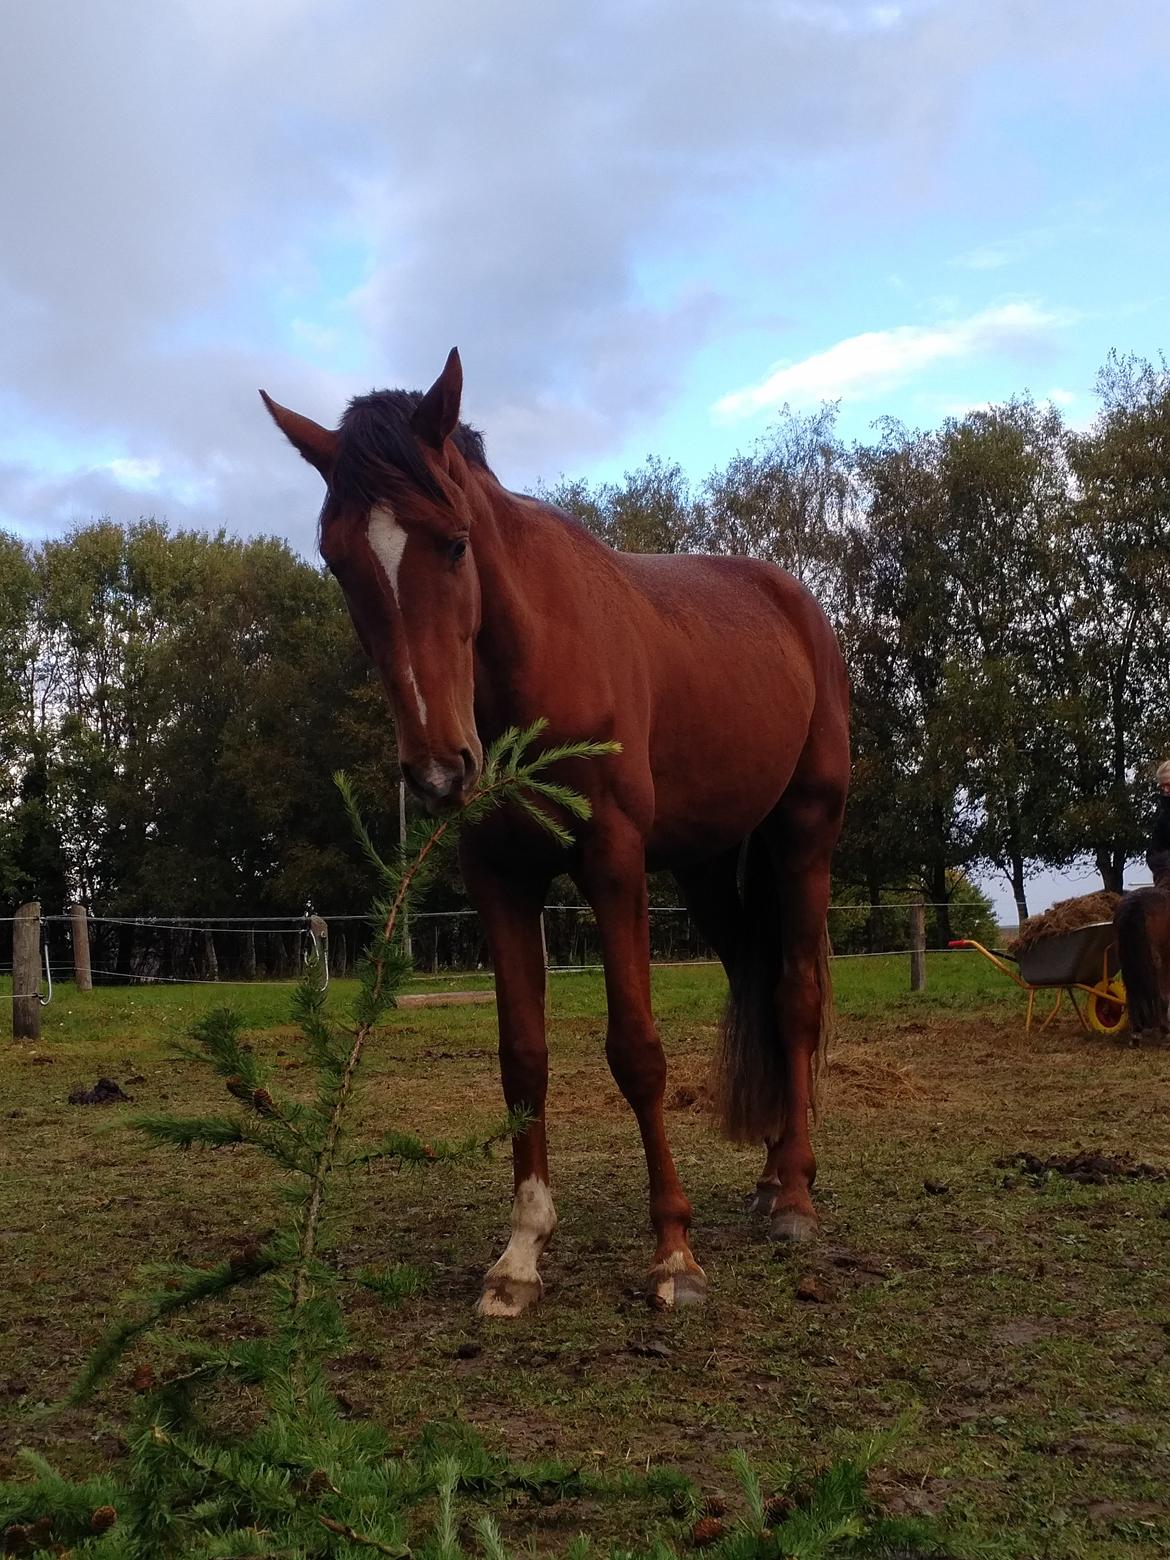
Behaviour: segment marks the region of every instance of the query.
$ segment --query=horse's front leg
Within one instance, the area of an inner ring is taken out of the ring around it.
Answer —
[[[526,1128],[512,1138],[514,1190],[510,1237],[506,1249],[486,1275],[477,1311],[485,1317],[515,1317],[541,1298],[544,1289],[537,1265],[558,1223],[550,1190],[545,1122],[548,1068],[545,1032],[545,963],[540,921],[547,881],[542,877],[521,883],[485,869],[465,855],[461,866],[468,889],[484,923],[493,961],[498,1015],[500,1071],[505,1100],[510,1110],[524,1110],[531,1118]]]
[[[600,830],[586,848],[577,881],[595,913],[603,952],[608,1014],[606,1054],[613,1075],[636,1117],[645,1150],[649,1178],[650,1214],[656,1238],[655,1257],[648,1276],[650,1299],[667,1307],[704,1300],[707,1282],[689,1247],[688,1235],[692,1209],[678,1178],[666,1136],[663,1109],[666,1075],[665,1059],[652,1014],[649,977],[649,935],[644,841],[630,825]]]

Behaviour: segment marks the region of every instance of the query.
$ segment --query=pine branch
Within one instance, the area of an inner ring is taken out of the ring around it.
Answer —
[[[407,1546],[386,1544],[368,1535],[359,1532],[346,1524],[319,1514],[317,1520],[329,1531],[360,1547],[370,1548],[382,1554],[400,1557],[409,1557],[412,1552]]]
[[[140,1316],[123,1320],[111,1330],[92,1353],[69,1397],[71,1403],[81,1402],[108,1376],[133,1341],[171,1315],[243,1283],[248,1283],[276,1269],[280,1259],[263,1248],[224,1262],[208,1270],[198,1272],[174,1290],[159,1292],[149,1298],[148,1309]]]
[[[427,1143],[413,1134],[395,1131],[386,1132],[374,1147],[345,1161],[342,1168],[354,1168],[387,1158],[396,1159],[405,1164],[429,1164],[454,1162],[479,1155],[486,1155],[495,1144],[510,1138],[525,1130],[532,1118],[531,1112],[521,1108],[511,1111],[498,1126],[488,1133],[472,1133],[462,1140],[453,1141],[437,1140]]]
[[[305,1156],[296,1150],[296,1142],[307,1150],[308,1146],[290,1123],[282,1119],[280,1123],[294,1139],[294,1144],[285,1142],[242,1119],[224,1116],[178,1117],[160,1114],[143,1114],[132,1118],[131,1124],[157,1144],[187,1149],[196,1144],[214,1148],[248,1145],[257,1148],[289,1170],[304,1172],[306,1168]]]

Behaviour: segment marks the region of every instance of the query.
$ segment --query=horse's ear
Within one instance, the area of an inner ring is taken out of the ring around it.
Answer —
[[[458,425],[463,380],[461,362],[457,348],[452,348],[440,375],[421,400],[411,419],[412,428],[422,440],[437,450],[441,450],[446,440]]]
[[[305,460],[314,466],[327,482],[336,456],[340,434],[325,428],[313,421],[276,403],[261,389],[259,393],[276,424]]]

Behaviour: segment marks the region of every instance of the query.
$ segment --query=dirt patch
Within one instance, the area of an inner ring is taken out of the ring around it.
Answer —
[[[396,1005],[401,1008],[439,1007],[461,1005],[494,1004],[496,999],[494,991],[480,991],[454,991],[404,994],[398,997]]]
[[[1057,903],[1044,913],[1027,918],[1020,928],[1018,935],[1007,943],[1008,951],[1017,955],[1025,951],[1042,938],[1111,920],[1122,895],[1104,890],[1089,895],[1074,897]]]
[[[1058,1154],[1043,1158],[1027,1151],[1004,1157],[996,1161],[997,1167],[1014,1170],[1039,1180],[1055,1175],[1061,1175],[1083,1184],[1103,1185],[1113,1181],[1147,1181],[1164,1182],[1170,1179],[1170,1170],[1147,1163],[1137,1162],[1125,1155],[1081,1150],[1067,1155]]]

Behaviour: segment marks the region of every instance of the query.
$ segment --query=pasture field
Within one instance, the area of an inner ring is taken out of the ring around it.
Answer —
[[[743,1446],[759,1469],[791,1463],[817,1468],[914,1407],[918,1414],[870,1485],[888,1510],[938,1514],[955,1553],[1108,1560],[1170,1552],[1170,1299],[1166,1279],[1170,1182],[1102,1164],[1086,1179],[999,1163],[1025,1151],[1043,1158],[1083,1149],[1170,1165],[1170,1054],[1083,1035],[1071,1018],[1026,1038],[1019,994],[972,954],[932,954],[927,992],[910,995],[905,957],[837,962],[840,1026],[817,1135],[822,1239],[812,1248],[774,1249],[744,1209],[760,1156],[718,1140],[703,1110],[705,1073],[724,988],[714,967],[656,970],[656,1004],[670,1065],[668,1125],[694,1209],[693,1247],[712,1284],[708,1307],[671,1316],[648,1311],[637,1289],[650,1255],[644,1165],[635,1125],[605,1067],[600,975],[552,976],[550,1142],[560,1230],[544,1261],[545,1304],[516,1322],[478,1322],[471,1313],[481,1274],[505,1242],[510,1184],[508,1153],[419,1173],[376,1170],[337,1184],[337,1261],[343,1269],[409,1260],[430,1275],[425,1293],[393,1312],[362,1290],[348,1303],[349,1345],[332,1372],[347,1411],[377,1420],[406,1442],[430,1421],[460,1419],[520,1462],[549,1458],[608,1472],[673,1463],[712,1495],[732,1490],[728,1454]],[[135,1107],[193,1112],[226,1104],[205,1070],[168,1054],[167,1043],[204,1009],[230,999],[295,1092],[299,1057],[287,990],[269,987],[75,990],[59,986],[37,1046],[0,1041],[4,1129],[0,1160],[0,1475],[14,1474],[18,1446],[35,1446],[72,1473],[121,1456],[135,1364],[166,1361],[165,1339],[150,1339],[94,1405],[51,1413],[144,1262],[212,1259],[277,1218],[277,1193],[239,1153],[148,1149],[125,1125]],[[404,1007],[372,1047],[351,1130],[372,1136],[391,1125],[452,1138],[500,1117],[493,1007]],[[618,1543],[636,1510],[640,1531],[683,1546],[686,1534],[665,1503],[523,1498],[497,1514],[509,1539],[547,1552],[582,1530]],[[119,1081],[136,1106],[69,1106],[69,1091],[104,1074]],[[202,1313],[202,1326],[236,1337],[260,1326],[246,1299]]]

